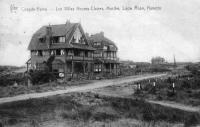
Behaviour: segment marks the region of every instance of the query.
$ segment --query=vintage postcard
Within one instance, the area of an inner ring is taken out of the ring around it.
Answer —
[[[200,21],[200,0],[194,0],[108,0],[0,0],[0,127],[172,127],[181,127],[200,126]]]

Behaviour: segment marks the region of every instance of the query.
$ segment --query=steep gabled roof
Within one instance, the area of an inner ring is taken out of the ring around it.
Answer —
[[[67,22],[69,23],[57,25],[45,26],[41,27],[40,29],[36,31],[34,35],[33,35],[29,45],[28,48],[30,50],[37,50],[48,49],[48,45],[45,43],[40,43],[40,38],[44,38],[47,35],[46,30],[47,27],[51,27],[52,33],[51,31],[51,35],[52,37],[61,36],[65,36],[66,38],[66,43],[59,44],[53,45],[49,48],[51,49],[58,48],[76,48],[77,46],[73,47],[75,46],[69,44],[69,42],[75,31],[78,26],[82,32],[84,32],[80,24],[78,23],[71,23]],[[88,49],[94,50],[89,44],[87,48]],[[86,40],[87,42],[87,39]]]
[[[108,37],[103,36],[105,35],[101,32],[96,34],[90,36],[90,37],[87,39],[91,42],[89,43],[100,42],[106,45],[115,45],[113,46],[117,47],[114,42],[107,38]]]

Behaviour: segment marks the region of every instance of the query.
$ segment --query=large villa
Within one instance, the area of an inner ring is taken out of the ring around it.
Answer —
[[[119,60],[117,57],[117,53],[118,49],[114,42],[105,37],[103,32],[89,36],[89,35],[85,33],[80,23],[72,23],[68,21],[64,24],[43,26],[38,30],[33,35],[28,48],[30,50],[31,56],[27,63],[27,68],[34,70],[44,70],[49,62],[51,66],[50,71],[57,75],[58,78],[68,79],[69,78],[73,78],[81,75],[81,76],[89,78],[96,76],[111,76],[109,75],[115,76],[119,75]]]

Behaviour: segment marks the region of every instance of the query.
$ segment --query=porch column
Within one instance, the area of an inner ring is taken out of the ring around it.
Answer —
[[[113,66],[115,76],[116,74],[116,64],[115,63],[113,64],[114,68]]]
[[[65,59],[64,70],[64,78],[67,79],[67,61]]]
[[[85,69],[86,66],[84,65],[86,65],[84,60],[83,65],[83,71],[84,75],[85,73],[86,67]]]
[[[28,62],[27,64],[27,74],[28,72]]]
[[[72,75],[74,72],[74,61],[72,59]]]
[[[101,65],[101,70],[102,76],[104,72],[103,73],[104,70],[102,62]]]
[[[111,62],[110,64],[110,74],[111,72]]]

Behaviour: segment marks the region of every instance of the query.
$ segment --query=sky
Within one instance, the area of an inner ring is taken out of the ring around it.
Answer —
[[[116,43],[119,49],[118,54],[119,58],[125,60],[132,60],[136,62],[150,62],[151,58],[157,56],[163,57],[169,62],[173,62],[173,55],[175,55],[177,62],[200,62],[200,0],[108,0],[56,0],[58,1],[50,0],[0,0],[0,65],[11,65],[22,66],[30,57],[30,53],[27,48],[32,36],[41,26],[51,24],[64,24],[68,19],[71,22],[80,22],[85,32],[89,33],[91,35],[103,31],[105,36]],[[77,7],[84,8],[91,8],[91,6],[97,8],[102,8],[105,10],[76,10]],[[106,10],[106,7],[119,7],[121,10]],[[156,7],[161,8],[156,10],[147,10],[148,5],[150,7]],[[128,11],[122,10],[122,7],[132,7],[133,9]],[[64,7],[69,7],[74,8],[74,11],[64,10]],[[145,7],[145,10],[134,9],[134,7]],[[48,11],[41,10],[37,10],[37,8],[46,8]],[[56,11],[56,8],[63,8],[59,11]],[[13,10],[14,6],[18,10]],[[30,9],[36,9],[34,11]]]

